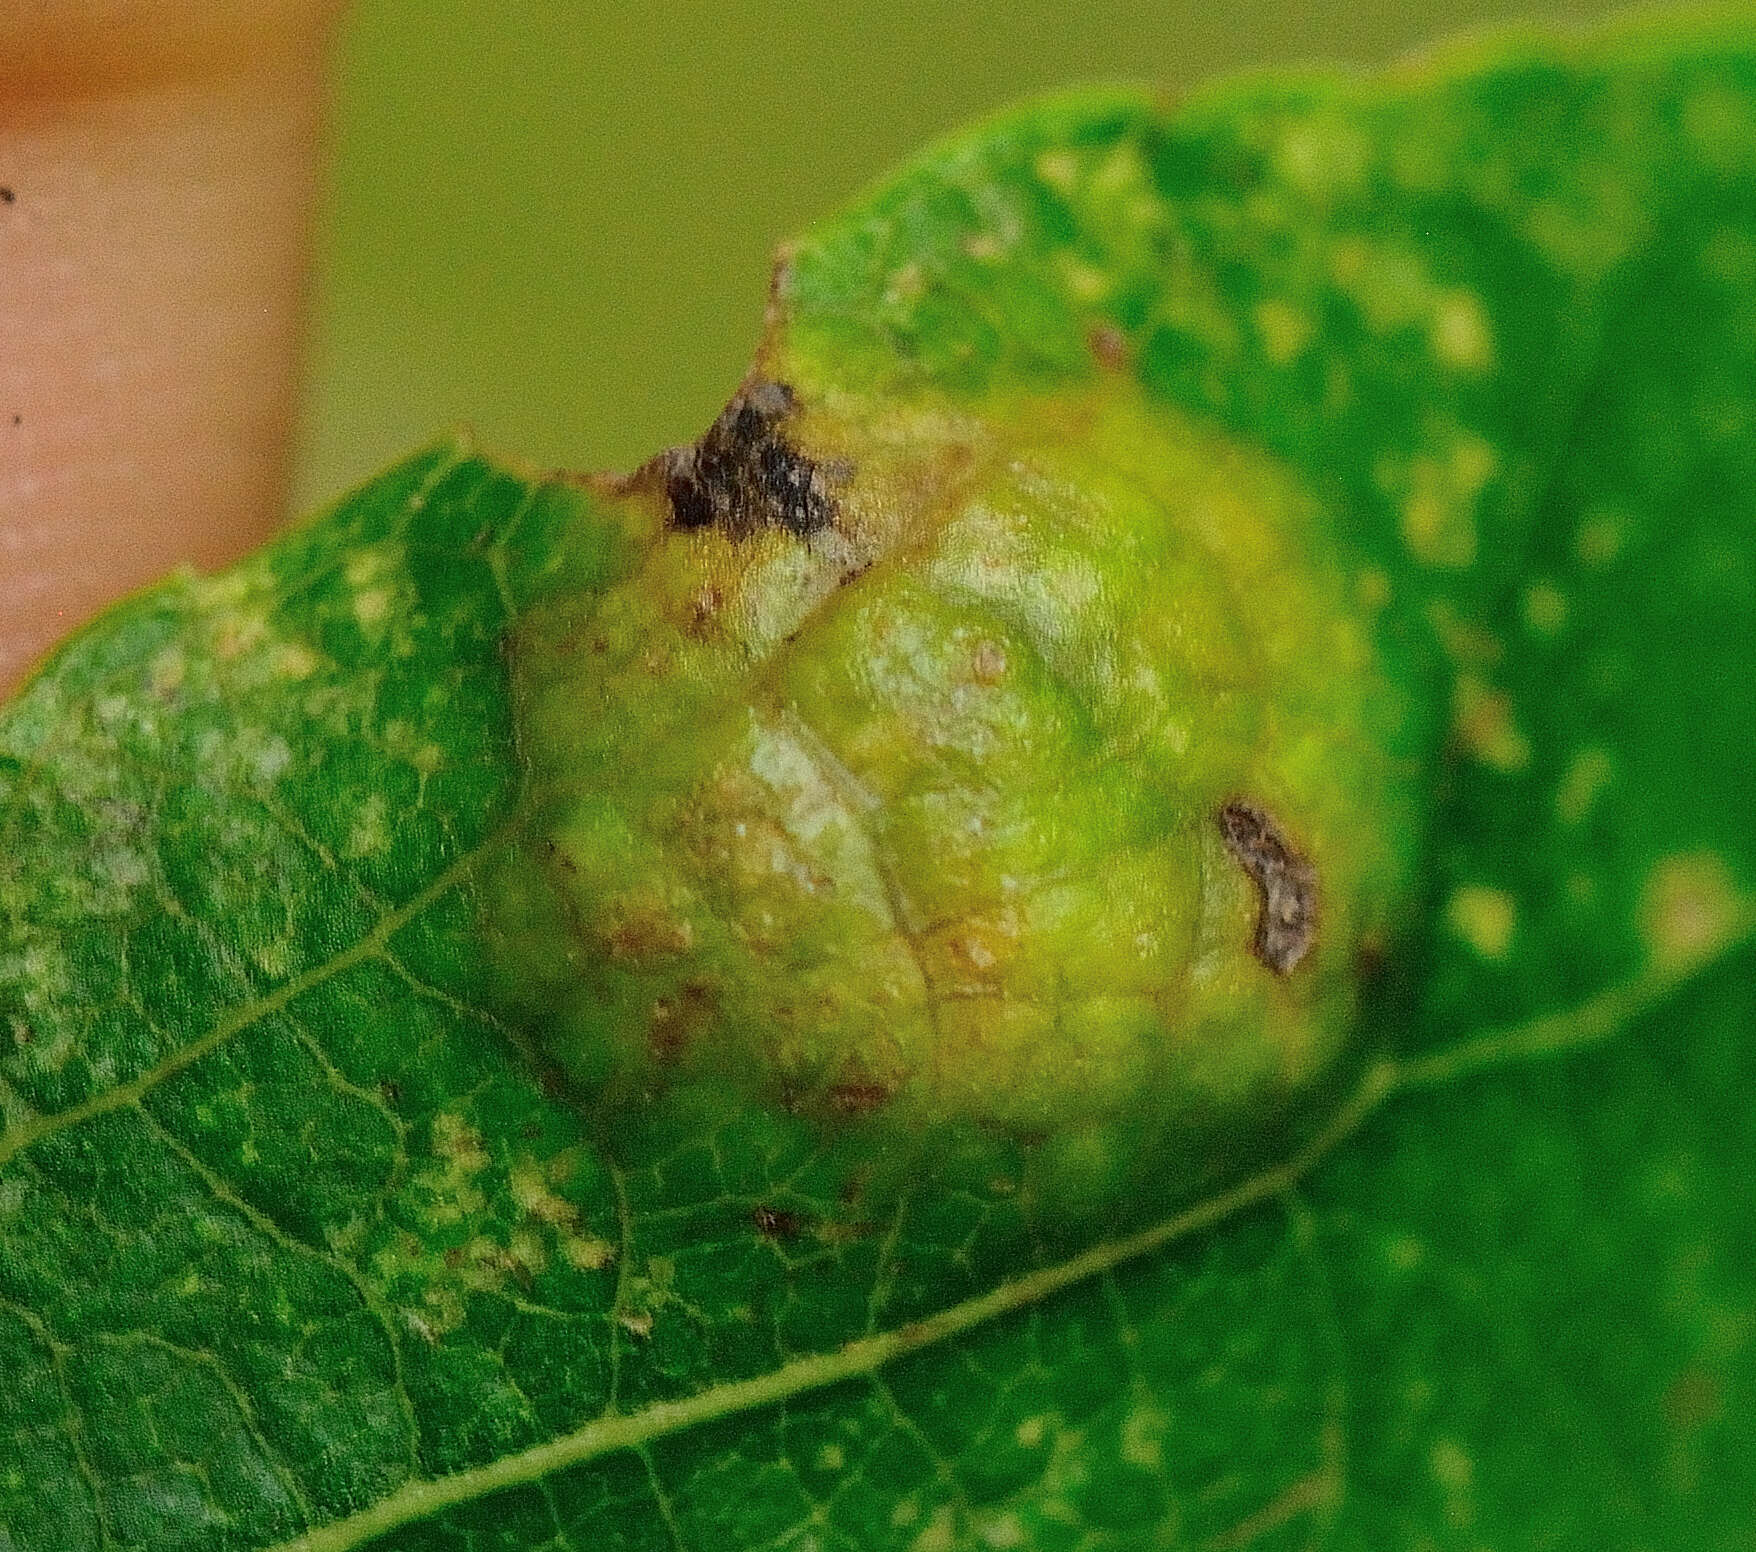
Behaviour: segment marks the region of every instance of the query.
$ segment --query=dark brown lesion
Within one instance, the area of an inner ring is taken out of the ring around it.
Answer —
[[[1289,975],[1311,949],[1317,937],[1318,883],[1315,867],[1293,845],[1267,811],[1248,801],[1232,800],[1219,809],[1218,822],[1227,847],[1256,884],[1260,902],[1252,952],[1269,968],[1281,976]]]
[[[830,471],[795,447],[787,434],[787,424],[797,408],[796,395],[783,383],[757,377],[746,383],[696,443],[661,453],[640,474],[660,480],[670,507],[672,526],[680,530],[717,529],[735,540],[768,529],[780,529],[805,539],[832,526],[837,516]]]

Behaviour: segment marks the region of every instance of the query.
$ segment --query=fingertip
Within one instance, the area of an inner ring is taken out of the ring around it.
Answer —
[[[258,542],[278,520],[285,499],[297,360],[318,157],[324,42],[336,8],[329,0],[268,0],[204,7],[165,0],[25,4],[0,16],[0,246],[13,303],[0,310],[0,691],[50,644],[113,599],[184,561],[216,565]]]

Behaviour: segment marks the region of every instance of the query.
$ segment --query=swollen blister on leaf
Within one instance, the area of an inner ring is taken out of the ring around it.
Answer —
[[[759,358],[713,427],[626,477],[528,479],[453,445],[419,455],[225,574],[171,579],[80,633],[0,716],[0,1546],[25,1552],[177,1546],[200,1552],[600,1547],[1744,1546],[1752,1531],[1755,1106],[1756,803],[1749,682],[1756,646],[1756,48],[1744,23],[1649,24],[1600,41],[1511,40],[1372,80],[1292,76],[1221,86],[1174,110],[1127,91],[1032,104],[938,146],[782,254]]]

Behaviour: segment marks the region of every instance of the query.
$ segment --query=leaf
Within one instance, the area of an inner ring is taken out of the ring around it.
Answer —
[[[1756,1514],[1756,1222],[1746,1189],[1756,1163],[1751,667],[1756,661],[1756,45],[1743,25],[1652,23],[1595,41],[1481,44],[1374,81],[1290,75],[1222,86],[1172,112],[1126,92],[1036,104],[941,146],[798,244],[781,268],[767,358],[805,403],[932,401],[979,417],[1028,394],[1071,395],[1112,373],[1289,471],[1325,516],[1431,751],[1421,918],[1365,999],[1356,1083],[1278,1159],[1164,1216],[1065,1223],[1028,1215],[1008,1144],[969,1145],[869,1220],[819,1127],[761,1105],[608,1133],[508,994],[507,859],[534,831],[507,644],[554,599],[602,594],[640,552],[639,513],[604,485],[522,479],[456,446],[425,452],[224,575],[172,578],[69,642],[0,718],[0,1546],[13,1549],[748,1547],[1747,1546]]]

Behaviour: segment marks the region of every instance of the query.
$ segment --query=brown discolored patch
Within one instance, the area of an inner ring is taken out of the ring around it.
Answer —
[[[661,453],[633,478],[636,485],[649,477],[660,481],[671,510],[671,525],[684,531],[715,527],[736,541],[767,529],[780,529],[804,538],[833,526],[837,511],[828,471],[794,447],[785,435],[785,424],[796,408],[796,397],[788,385],[759,378],[744,385],[696,443]]]
[[[1318,892],[1316,871],[1310,862],[1297,851],[1266,810],[1246,801],[1234,800],[1222,806],[1217,819],[1226,845],[1255,883],[1261,898],[1252,952],[1269,968],[1281,976],[1289,975],[1306,955],[1316,940]]]
[[[845,1082],[830,1086],[824,1093],[830,1108],[845,1116],[862,1116],[870,1114],[883,1106],[891,1097],[891,1090],[882,1084],[871,1082]]]
[[[776,1240],[790,1240],[798,1237],[806,1227],[804,1215],[792,1210],[766,1205],[758,1205],[751,1211],[751,1219],[760,1234],[766,1238]]]
[[[693,928],[689,921],[675,917],[659,907],[642,905],[636,907],[607,927],[602,935],[611,955],[618,960],[640,960],[677,955],[685,952],[693,945]]]
[[[715,1011],[716,999],[711,987],[702,982],[692,981],[684,985],[674,997],[662,997],[655,1000],[648,1032],[648,1044],[653,1057],[663,1064],[673,1065],[682,1058],[692,1040],[708,1026]]]
[[[1110,324],[1099,324],[1091,329],[1088,336],[1088,344],[1093,356],[1102,367],[1112,371],[1120,371],[1128,365],[1128,352],[1125,337],[1119,329]]]
[[[1724,1398],[1721,1386],[1712,1372],[1700,1366],[1692,1365],[1680,1372],[1664,1394],[1662,1401],[1666,1421],[1672,1429],[1680,1433],[1691,1433],[1719,1421],[1724,1411]]]

